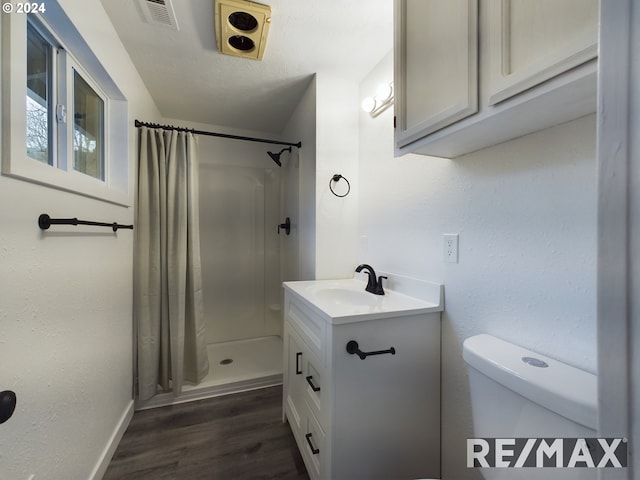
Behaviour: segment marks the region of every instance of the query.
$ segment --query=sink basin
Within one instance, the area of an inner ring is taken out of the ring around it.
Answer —
[[[303,300],[307,305],[331,323],[337,324],[384,318],[391,316],[404,316],[443,310],[440,293],[440,285],[436,289],[435,302],[431,302],[385,288],[386,295],[376,295],[365,291],[366,283],[355,279],[323,280],[286,282],[282,285],[287,291]]]
[[[332,302],[345,305],[364,305],[373,306],[377,304],[380,299],[375,295],[365,291],[336,287],[331,287],[327,288],[319,288],[314,292],[317,299],[321,301]]]

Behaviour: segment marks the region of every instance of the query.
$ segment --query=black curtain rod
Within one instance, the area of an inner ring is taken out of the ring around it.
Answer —
[[[188,132],[195,134],[241,140],[265,143],[280,145],[294,146],[301,149],[301,142],[294,143],[251,137],[242,136],[212,132],[197,130],[188,128],[171,126],[139,121],[140,120],[135,120],[135,127],[139,127],[158,128],[166,130],[172,130]]]
[[[53,219],[47,214],[41,214],[38,219],[38,225],[43,230],[47,230],[52,225],[83,225],[100,226],[111,227],[115,233],[119,229],[134,229],[133,225],[123,225],[116,223],[109,223],[79,220],[77,218],[59,219]]]

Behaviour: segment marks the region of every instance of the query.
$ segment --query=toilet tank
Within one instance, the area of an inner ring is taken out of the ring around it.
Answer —
[[[482,334],[466,339],[463,344],[463,357],[469,367],[469,376],[474,429],[474,437],[532,438],[537,437],[596,437],[597,421],[597,376],[486,334]]]

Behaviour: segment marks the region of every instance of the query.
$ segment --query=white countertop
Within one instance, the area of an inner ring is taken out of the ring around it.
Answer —
[[[390,277],[385,283],[385,295],[376,295],[365,291],[366,283],[357,278],[329,280],[295,281],[283,283],[284,288],[299,299],[332,324],[339,324],[384,318],[440,312],[444,310],[443,295],[443,285],[381,272]],[[411,295],[399,292],[399,290],[411,291]]]

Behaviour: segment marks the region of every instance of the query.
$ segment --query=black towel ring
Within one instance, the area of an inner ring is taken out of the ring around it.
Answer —
[[[343,176],[339,174],[334,174],[329,183],[329,187],[331,191],[335,196],[340,197],[346,197],[350,192],[350,184],[348,180]],[[332,182],[337,182],[342,179],[346,180],[347,186],[347,192],[341,195],[336,193],[333,189]]]

